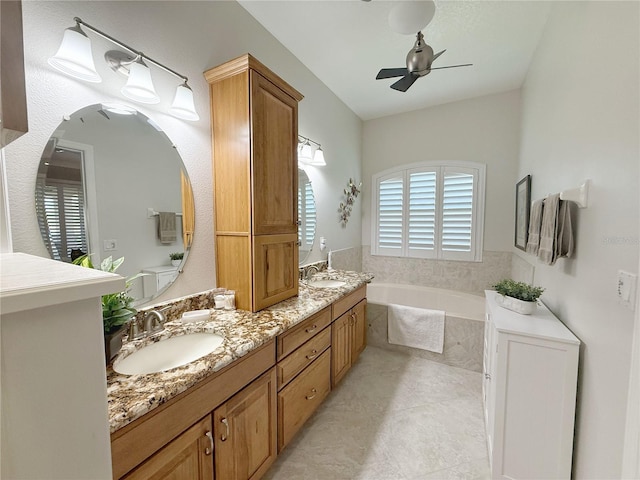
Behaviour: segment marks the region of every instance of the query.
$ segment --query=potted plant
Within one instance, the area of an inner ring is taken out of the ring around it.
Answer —
[[[532,314],[535,310],[537,305],[537,301],[543,292],[545,288],[535,286],[522,282],[517,282],[511,279],[504,279],[493,286],[493,287],[499,295],[496,299],[498,304],[503,307],[521,314]]]
[[[179,266],[182,261],[184,256],[184,252],[174,252],[176,253],[171,253],[169,256],[171,260],[171,264],[176,267]]]
[[[140,273],[126,279],[126,287],[124,291],[105,295],[102,296],[102,308],[103,324],[105,339],[105,352],[107,363],[117,354],[122,345],[122,337],[125,327],[129,320],[137,314],[137,310],[131,306],[133,299],[128,293],[132,283],[135,279],[146,274]],[[102,261],[98,269],[106,272],[113,273],[124,263],[124,256],[114,261],[110,256]],[[91,261],[88,255],[85,254],[73,261],[74,264],[89,268],[96,268]]]

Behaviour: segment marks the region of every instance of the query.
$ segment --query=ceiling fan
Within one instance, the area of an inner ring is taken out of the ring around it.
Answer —
[[[376,77],[377,80],[382,79],[398,77],[404,77],[390,85],[391,88],[399,91],[406,92],[418,78],[428,75],[432,70],[469,66],[473,64],[466,64],[437,67],[431,67],[432,63],[447,50],[443,50],[435,54],[432,48],[424,42],[424,37],[420,30],[416,36],[417,38],[413,48],[408,53],[406,59],[406,68],[393,68],[381,69]]]

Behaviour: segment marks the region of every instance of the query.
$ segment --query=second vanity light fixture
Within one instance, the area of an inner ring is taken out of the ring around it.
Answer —
[[[298,162],[303,165],[320,166],[326,166],[326,164],[323,151],[319,143],[301,135],[298,135]],[[312,156],[312,144],[318,145]]]
[[[95,69],[90,40],[81,27],[82,26],[131,53],[114,50],[106,51],[105,60],[113,70],[128,75],[128,80],[120,92],[126,97],[134,101],[147,104],[156,104],[161,101],[154,88],[148,63],[152,64],[179,78],[183,81],[178,87],[169,113],[178,118],[191,121],[199,121],[199,116],[195,109],[192,89],[187,85],[188,78],[184,76],[90,25],[84,22],[79,17],[74,17],[76,25],[65,30],[62,42],[55,56],[51,57],[47,62],[53,67],[66,74],[84,81],[98,83],[103,81]]]

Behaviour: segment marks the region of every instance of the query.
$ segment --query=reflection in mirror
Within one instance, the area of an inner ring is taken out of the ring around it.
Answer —
[[[173,283],[186,260],[191,244],[195,219],[192,189],[182,161],[171,141],[150,119],[133,109],[116,111],[103,105],[92,105],[78,111],[60,125],[49,140],[42,155],[36,182],[36,213],[42,238],[52,258],[68,262],[87,252],[95,266],[108,256],[126,258],[118,273],[128,278],[140,272],[148,273],[133,283],[130,293],[138,305],[153,299]],[[172,266],[169,254],[185,252],[180,266]]]
[[[298,218],[299,224],[298,233],[299,255],[299,264],[301,265],[306,261],[310,254],[313,246],[316,227],[316,208],[313,190],[311,183],[306,173],[303,169],[298,169]]]

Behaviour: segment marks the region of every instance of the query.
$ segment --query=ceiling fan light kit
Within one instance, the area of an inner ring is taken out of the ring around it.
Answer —
[[[433,62],[447,50],[443,50],[435,54],[431,46],[425,43],[422,31],[417,32],[415,45],[408,53],[406,59],[406,68],[393,68],[381,69],[376,77],[377,80],[382,79],[398,77],[403,77],[389,87],[405,93],[418,78],[428,75],[432,70],[469,66],[473,64],[466,64],[437,67],[432,67]]]
[[[420,1],[411,0],[413,1],[398,1],[389,12],[388,18],[388,22],[392,30],[397,33],[407,35],[413,35],[414,32],[423,30],[432,20],[436,9],[435,4],[432,0]]]

